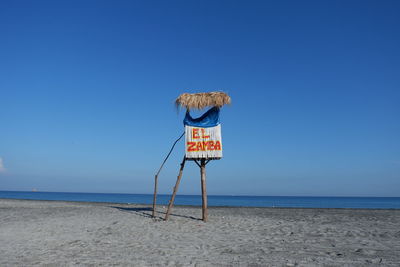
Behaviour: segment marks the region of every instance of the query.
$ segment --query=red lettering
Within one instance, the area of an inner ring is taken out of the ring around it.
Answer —
[[[197,151],[204,151],[202,144],[202,142],[197,142]]]
[[[221,145],[220,141],[216,141],[215,144],[214,149],[217,150],[221,150]]]
[[[196,142],[187,142],[187,147],[188,145],[187,151],[190,152],[196,151]]]
[[[203,128],[201,128],[202,136],[203,140],[204,139],[210,138],[210,135],[205,135],[205,129]]]
[[[221,145],[220,141],[200,141],[196,142],[187,142],[187,151],[190,152],[208,151],[221,150]]]
[[[193,128],[192,131],[192,138],[195,139],[199,139],[200,137],[198,131],[199,133],[199,128]]]
[[[213,149],[214,151],[214,141],[209,141],[208,144],[208,150],[212,151]]]
[[[209,141],[204,141],[202,142],[203,150],[203,151],[207,151],[208,149],[208,145]]]

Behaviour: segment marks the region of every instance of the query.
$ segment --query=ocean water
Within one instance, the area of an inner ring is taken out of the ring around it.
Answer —
[[[224,196],[208,195],[208,206],[255,207],[283,207],[322,208],[352,208],[375,209],[400,209],[400,197],[307,197],[285,196]],[[141,204],[152,204],[153,198],[153,194],[120,194],[98,193],[74,193],[52,192],[33,192],[11,191],[0,191],[0,198],[17,199],[44,200],[79,201],[92,202],[128,203]],[[201,195],[177,195],[175,201],[174,205],[184,205],[201,206]],[[157,205],[167,205],[171,196],[162,194],[157,196]]]

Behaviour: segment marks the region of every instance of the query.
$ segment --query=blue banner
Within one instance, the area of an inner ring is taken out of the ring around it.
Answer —
[[[219,117],[220,109],[217,107],[212,107],[200,117],[198,118],[192,118],[189,112],[190,111],[187,111],[184,119],[184,125],[188,125],[189,126],[206,128],[209,127],[214,127],[220,124]]]

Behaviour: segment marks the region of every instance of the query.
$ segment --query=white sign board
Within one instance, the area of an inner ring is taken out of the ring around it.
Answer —
[[[196,127],[185,125],[185,153],[187,159],[203,159],[201,158],[210,159],[217,159],[222,158],[222,147],[221,128],[220,124],[216,126],[204,128],[200,127]]]

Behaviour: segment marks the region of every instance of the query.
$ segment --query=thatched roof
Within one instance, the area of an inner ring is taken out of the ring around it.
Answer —
[[[209,92],[207,93],[195,93],[191,94],[187,93],[182,94],[174,101],[177,107],[181,106],[189,110],[192,109],[202,109],[206,107],[211,106],[221,107],[224,105],[231,103],[231,99],[226,93],[220,92]]]

